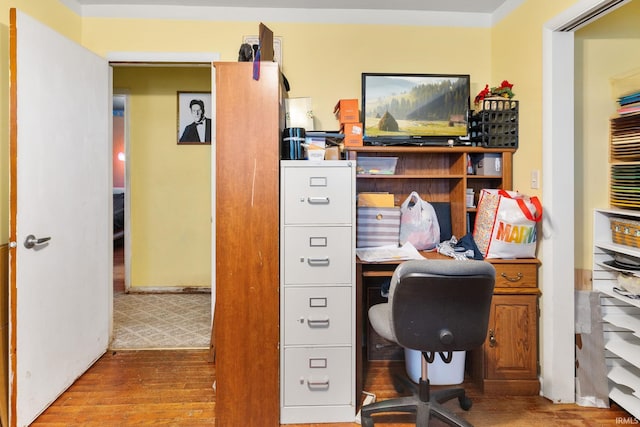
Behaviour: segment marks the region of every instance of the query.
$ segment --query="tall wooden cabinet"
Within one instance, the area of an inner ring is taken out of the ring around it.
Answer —
[[[216,425],[233,427],[242,425],[279,426],[279,421],[279,293],[279,157],[280,123],[283,123],[283,104],[279,69],[277,63],[261,63],[260,80],[253,80],[253,64],[244,62],[215,62],[216,139],[212,146],[216,153],[215,174],[215,261],[215,311],[214,332],[216,351]]]

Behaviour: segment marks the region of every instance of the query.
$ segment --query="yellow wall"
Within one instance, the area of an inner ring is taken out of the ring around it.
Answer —
[[[490,45],[490,29],[446,28],[399,26],[345,25],[282,23],[267,24],[275,34],[283,39],[283,71],[291,85],[290,97],[311,97],[316,118],[316,129],[335,130],[339,127],[332,113],[336,101],[341,98],[360,98],[360,76],[362,72],[391,71],[402,72],[470,73],[472,78],[472,92],[479,91],[479,85],[488,80],[490,71],[490,57],[483,49],[470,49],[468,44]],[[223,61],[236,61],[243,35],[257,35],[259,22],[214,22],[159,20],[121,20],[88,18],[83,27],[83,44],[101,54],[111,51],[142,51],[219,52]]]
[[[131,251],[131,287],[172,287],[211,286],[211,145],[177,145],[177,91],[211,92],[211,68],[114,67],[114,86],[129,93],[129,156],[127,160],[130,171],[131,218],[130,225],[132,242]],[[210,111],[206,111],[207,117],[211,117]]]
[[[493,27],[491,43],[491,74],[493,78],[491,84],[498,85],[504,78],[514,84],[515,99],[520,100],[519,109],[519,148],[514,156],[513,179],[515,189],[527,194],[541,196],[541,188],[537,190],[530,188],[530,170],[542,171],[542,30],[545,23],[577,1],[571,0],[544,2],[544,8],[539,1],[528,0],[508,17]]]
[[[208,71],[193,85],[175,83],[169,73],[184,71],[140,71],[134,68],[115,69],[114,86],[118,88],[139,88],[143,94],[132,93],[131,112],[134,116],[131,121],[132,218],[131,283],[132,287],[195,286],[210,286],[210,221],[210,209],[209,160],[209,149],[201,147],[177,147],[173,144],[176,90],[201,90],[207,82]],[[283,41],[283,71],[291,86],[290,97],[311,96],[316,116],[316,129],[337,130],[339,125],[333,115],[333,107],[339,98],[360,98],[360,73],[367,71],[470,73],[472,78],[472,92],[476,93],[489,76],[490,59],[484,50],[468,50],[469,39],[488,46],[490,29],[432,28],[390,26],[381,31],[380,27],[367,25],[277,24],[269,26]],[[115,51],[169,51],[220,52],[221,60],[236,61],[243,35],[256,34],[259,23],[192,22],[168,20],[119,20],[86,18],[83,28],[83,45],[103,55]],[[165,165],[175,168],[170,175],[164,175]],[[189,82],[188,78],[181,79],[177,73],[178,82]],[[167,201],[178,202],[175,206],[167,206]],[[242,117],[239,113],[238,125],[242,125]],[[193,175],[189,170],[197,171],[197,180]]]
[[[609,118],[614,115],[617,107],[617,96],[622,95],[612,87],[612,79],[633,70],[640,71],[640,27],[638,23],[640,16],[640,2],[634,1],[616,10],[592,24],[576,32],[575,46],[576,66],[576,136],[575,140],[576,224],[575,234],[576,268],[588,270],[592,269],[593,220],[593,209],[609,207]],[[636,78],[635,90],[640,90],[640,79]]]
[[[629,3],[581,29],[575,33],[575,156],[566,162],[574,162],[575,172],[575,237],[575,269],[591,270],[592,214],[594,208],[608,207],[608,118],[614,113],[616,104],[611,92],[610,78],[640,66],[640,59],[636,53],[640,47],[640,28],[637,24],[640,13],[640,2]],[[520,143],[518,151],[514,157],[514,188],[527,193],[540,195],[540,190],[531,190],[529,181],[531,170],[542,170],[542,24],[577,2],[569,0],[546,3],[542,9],[539,2],[527,1],[506,19],[495,26],[492,32],[492,74],[495,84],[505,78],[515,84],[516,99],[520,99],[519,133]]]

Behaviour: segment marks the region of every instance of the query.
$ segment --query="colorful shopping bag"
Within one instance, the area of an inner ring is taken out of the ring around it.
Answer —
[[[529,197],[518,192],[494,189],[483,189],[480,194],[473,234],[474,239],[484,258],[532,258],[536,257],[537,241],[537,231],[538,225],[542,218],[542,205],[537,197]]]

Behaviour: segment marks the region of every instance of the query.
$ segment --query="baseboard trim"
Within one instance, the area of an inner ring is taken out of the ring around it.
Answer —
[[[164,287],[160,286],[156,287],[146,286],[142,287],[131,287],[125,292],[128,293],[188,293],[206,293],[211,294],[211,287]]]

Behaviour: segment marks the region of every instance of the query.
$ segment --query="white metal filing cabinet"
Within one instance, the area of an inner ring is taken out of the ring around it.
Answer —
[[[353,422],[355,417],[355,229],[355,161],[320,161],[282,160],[281,164],[280,301],[280,379],[281,423]]]

